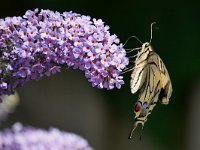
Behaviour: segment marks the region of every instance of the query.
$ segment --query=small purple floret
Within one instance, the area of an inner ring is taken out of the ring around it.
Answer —
[[[120,74],[123,69],[128,65],[128,59],[126,56],[126,52],[116,35],[111,35],[108,28],[101,19],[91,19],[90,17],[70,12],[59,13],[48,10],[41,10],[35,9],[34,11],[28,10],[23,17],[9,17],[0,20],[0,95],[7,94],[12,94],[16,88],[31,80],[38,80],[45,76],[49,76],[58,72],[60,72],[61,68],[66,68],[70,67],[75,69],[79,69],[85,72],[85,76],[91,82],[93,86],[100,88],[113,89],[114,87],[121,88],[121,85],[124,84],[123,78]]]

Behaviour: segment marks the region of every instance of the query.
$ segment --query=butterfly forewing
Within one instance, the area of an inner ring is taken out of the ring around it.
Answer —
[[[131,87],[131,91],[133,94],[137,92],[142,86],[144,83],[146,79],[147,70],[146,67],[147,63],[147,59],[149,52],[148,47],[145,47],[143,45],[141,51],[138,52],[135,62],[135,66],[133,71],[131,75],[131,81],[130,83]]]
[[[144,83],[146,78],[147,70],[144,66],[146,65],[144,64],[142,64],[143,66],[138,67],[134,69],[131,75],[131,91],[133,94],[137,92],[142,86]]]

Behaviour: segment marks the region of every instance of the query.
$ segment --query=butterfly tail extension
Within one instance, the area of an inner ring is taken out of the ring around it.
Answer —
[[[144,125],[144,122],[140,121],[136,121],[133,125],[133,127],[128,137],[128,139],[131,139],[133,134],[133,133],[137,127],[139,125],[137,124],[142,124],[142,129]]]
[[[144,126],[144,123],[147,122],[142,120],[138,120],[134,122],[133,127],[128,137],[128,139],[131,139],[133,135],[133,133],[137,127],[139,123],[140,124],[142,125],[142,130]]]
[[[137,125],[138,124],[134,123],[133,127],[128,137],[128,139],[131,139],[134,131],[136,129]]]

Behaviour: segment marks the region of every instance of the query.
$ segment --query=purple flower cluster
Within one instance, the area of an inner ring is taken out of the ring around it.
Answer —
[[[91,83],[99,88],[113,89],[115,87],[120,88],[122,84],[124,84],[123,78],[120,74],[122,70],[128,65],[128,59],[126,56],[126,52],[123,48],[123,45],[119,43],[119,40],[116,35],[111,35],[109,32],[109,27],[104,25],[104,22],[100,19],[91,19],[90,17],[70,12],[59,13],[48,10],[41,10],[35,9],[34,11],[28,10],[23,17],[9,17],[0,20],[0,95],[7,94],[13,94],[15,88],[21,86],[28,81],[33,80],[38,80],[45,76],[49,76],[58,72],[63,68],[71,67],[75,69],[79,69],[85,72],[85,75]]]
[[[30,127],[24,127],[19,123],[17,123],[13,125],[12,129],[6,129],[5,131],[1,132],[0,133],[0,149],[3,150],[94,150],[89,145],[87,141],[81,137],[75,134],[61,131],[55,128],[48,129],[50,130],[48,131],[34,128]]]

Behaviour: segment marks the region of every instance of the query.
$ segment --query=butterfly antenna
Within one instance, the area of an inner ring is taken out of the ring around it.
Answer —
[[[156,22],[152,22],[154,23],[151,23],[151,35],[149,43],[151,43],[153,35],[153,26],[154,24],[155,26]]]
[[[139,42],[142,44],[144,43],[142,42],[141,41],[137,36],[130,36],[126,41],[124,45],[122,46],[124,47],[130,39],[134,38]]]

